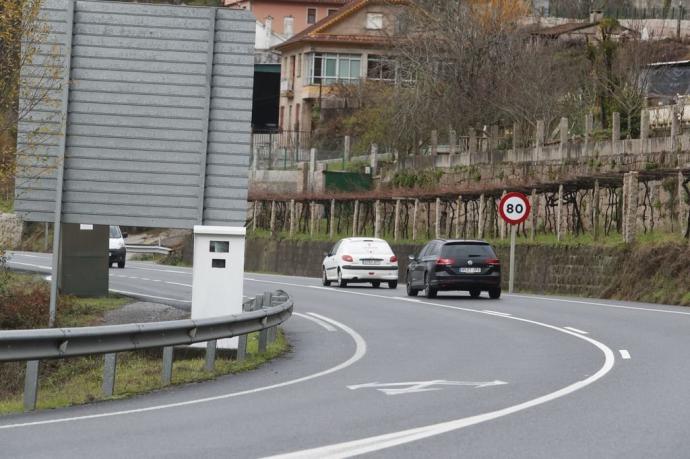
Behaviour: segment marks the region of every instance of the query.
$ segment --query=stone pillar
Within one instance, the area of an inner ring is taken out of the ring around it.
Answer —
[[[441,236],[441,230],[440,226],[441,222],[441,200],[440,198],[436,198],[435,213],[435,223],[434,227],[435,231],[435,238],[439,239]]]
[[[538,120],[537,123],[535,137],[536,135],[535,144],[535,156],[534,161],[540,161],[542,154],[542,149],[544,144],[545,132],[545,125],[543,120]]]
[[[627,213],[625,216],[625,226],[626,230],[624,235],[626,243],[631,243],[635,241],[637,225],[637,215],[639,195],[638,182],[638,172],[631,172],[628,174],[627,199]]]
[[[353,238],[357,236],[358,225],[359,211],[359,201],[355,199],[354,205],[353,220],[353,225],[352,232]]]
[[[593,196],[592,205],[592,225],[593,237],[596,241],[599,237],[599,225],[600,203],[600,185],[598,180],[595,180]]]
[[[347,134],[344,138],[344,160],[345,162],[349,162],[351,157],[351,137]]]
[[[486,206],[485,199],[485,195],[481,193],[479,200],[479,206],[478,225],[477,238],[481,240],[484,236],[485,204]]]
[[[593,113],[588,113],[585,117],[585,131],[584,136],[585,134],[585,150],[586,154],[588,154],[590,146],[592,142],[593,124]]]
[[[375,220],[374,237],[376,238],[380,238],[381,236],[381,218],[382,220],[381,211],[381,204],[379,200],[376,200],[374,206],[375,216]]]
[[[401,205],[401,201],[400,199],[396,199],[395,207],[394,226],[394,239],[395,241],[399,240],[400,236],[400,219]]]
[[[431,133],[430,145],[431,149],[431,154],[432,156],[436,156],[438,152],[438,131],[436,130],[432,130]]]
[[[682,106],[676,105],[672,109],[671,139],[671,151],[675,152],[679,149],[678,139],[679,134],[680,136],[681,124],[682,110]]]
[[[376,144],[372,144],[371,147],[370,156],[370,160],[371,172],[372,176],[375,176],[377,172],[378,158],[378,145]]]
[[[559,185],[558,197],[557,206],[556,216],[556,220],[557,240],[560,241],[563,235],[563,201],[564,189],[563,185]]]
[[[612,141],[615,143],[619,141],[621,137],[621,129],[620,112],[612,112]]]
[[[512,146],[514,151],[516,151],[520,147],[522,139],[521,138],[520,124],[518,121],[514,121],[513,126],[513,137]]]
[[[489,151],[493,151],[497,150],[499,139],[498,140],[499,134],[499,127],[496,125],[491,125],[489,129]]]
[[[449,130],[449,154],[454,156],[457,152],[457,134],[455,130],[451,128]]]
[[[566,157],[568,154],[567,148],[568,146],[568,126],[569,126],[567,117],[562,117],[560,120],[559,130],[560,136],[559,154],[562,159],[569,159]]]
[[[412,227],[412,240],[415,241],[417,240],[418,217],[419,207],[419,199],[415,199],[414,204],[413,212]]]
[[[502,240],[506,238],[507,232],[507,223],[501,218],[499,221],[499,235]],[[502,198],[507,195],[507,191],[504,190],[502,193],[501,198]],[[494,218],[498,218],[498,214],[497,211],[495,216],[494,214]]]
[[[531,225],[530,226],[530,240],[534,241],[536,233],[536,229],[538,222],[538,212],[537,193],[536,189],[532,189],[530,203],[532,207],[530,218]]]
[[[455,238],[458,239],[460,238],[460,224],[461,226],[460,214],[463,201],[462,200],[462,196],[458,196],[456,206],[457,208],[455,216]]]
[[[329,224],[329,237],[331,240],[334,239],[335,233],[335,200],[331,199],[330,205]]]
[[[641,109],[640,134],[640,151],[645,154],[648,150],[649,126],[649,112],[645,109]]]
[[[272,200],[271,204],[270,225],[270,232],[273,233],[275,232],[276,218],[276,202]]]
[[[290,216],[289,233],[290,237],[294,236],[295,228],[295,212],[295,208],[296,204],[294,199],[290,201]]]

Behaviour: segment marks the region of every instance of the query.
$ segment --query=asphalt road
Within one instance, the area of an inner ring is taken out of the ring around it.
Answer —
[[[247,274],[244,286],[246,296],[281,287],[295,298],[295,315],[283,327],[294,349],[290,354],[249,373],[224,377],[212,382],[177,387],[126,400],[0,418],[0,457],[119,457],[260,457],[291,454],[295,457],[346,457],[363,454],[391,458],[441,457],[580,458],[584,457],[667,458],[690,457],[687,421],[690,414],[690,364],[686,354],[690,346],[690,310],[676,307],[581,299],[508,295],[497,301],[441,294],[436,300],[406,298],[403,290],[321,287],[319,279]],[[112,289],[188,308],[191,295],[191,270],[130,262],[125,270],[110,269]],[[50,267],[48,255],[16,253],[11,263],[17,268]]]

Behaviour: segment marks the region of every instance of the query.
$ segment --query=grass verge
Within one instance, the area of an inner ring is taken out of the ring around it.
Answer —
[[[156,390],[162,389],[161,380],[162,367],[161,350],[119,353],[114,397],[104,398],[101,394],[103,363],[103,356],[92,356],[45,362],[41,363],[37,409],[53,409],[108,399],[120,399]],[[214,379],[223,375],[240,373],[254,369],[288,351],[289,346],[283,333],[280,329],[276,341],[268,346],[266,352],[258,354],[258,333],[250,334],[248,341],[248,357],[243,361],[237,361],[219,353],[214,372],[204,372],[204,356],[182,355],[174,360],[172,385],[177,385]],[[13,388],[12,394],[6,393],[0,400],[0,415],[22,412],[23,408],[22,393],[24,370],[24,363],[0,363],[0,383],[7,393],[7,387]],[[7,379],[10,373],[13,377],[11,382]],[[188,354],[186,351],[177,354]]]

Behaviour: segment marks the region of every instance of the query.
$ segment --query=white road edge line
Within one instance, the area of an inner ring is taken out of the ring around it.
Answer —
[[[293,315],[297,316],[302,318],[313,322],[324,328],[328,331],[331,332],[335,332],[336,330],[335,328],[328,323],[323,321],[322,320],[315,317],[312,317],[309,315],[298,313],[293,311]]]
[[[512,314],[501,312],[494,311],[490,310],[484,310],[482,311],[491,314],[505,316],[512,316]]]
[[[186,303],[191,303],[191,301],[178,299],[169,298],[150,295],[145,294],[136,292],[122,291],[123,290],[110,289],[111,292],[127,295],[137,296],[146,298],[150,298],[162,300],[172,301]]]
[[[630,355],[629,351],[623,349],[619,350],[619,352],[623,360],[624,359],[631,359],[631,355]]]
[[[544,301],[562,302],[567,303],[590,305],[597,306],[623,309],[644,311],[684,315],[690,315],[690,312],[677,311],[661,309],[649,308],[630,306],[585,301],[554,298],[516,294],[509,294],[508,296],[517,298],[532,299]]]
[[[564,328],[573,332],[585,335],[589,333],[588,332],[572,327],[568,326],[564,327]]]
[[[615,363],[615,356],[612,350],[604,344],[584,335],[556,326],[517,317],[492,314],[483,311],[438,303],[415,300],[414,303],[423,304],[432,306],[500,317],[506,320],[514,320],[543,327],[578,338],[588,342],[598,348],[604,355],[604,363],[598,371],[584,380],[578,381],[552,393],[515,405],[502,409],[474,416],[367,438],[279,455],[271,456],[271,459],[336,458],[343,458],[361,455],[397,446],[438,435],[509,415],[552,401],[584,388],[602,378],[611,371]],[[395,300],[406,300],[401,297],[391,297],[380,295],[332,289],[326,287],[310,286],[280,282],[256,280],[263,283],[280,284],[297,287],[328,290],[335,292]]]
[[[349,334],[355,343],[356,349],[352,356],[347,360],[329,369],[306,376],[284,382],[258,388],[216,396],[198,399],[143,408],[96,414],[39,421],[4,425],[0,425],[0,430],[77,421],[156,411],[210,402],[248,395],[288,386],[314,379],[342,370],[352,365],[364,357],[367,351],[367,344],[363,337],[354,330],[346,325],[329,318],[318,316],[322,320],[327,321]]]

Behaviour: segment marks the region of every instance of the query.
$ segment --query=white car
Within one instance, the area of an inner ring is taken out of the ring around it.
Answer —
[[[389,245],[385,240],[373,238],[345,238],[336,243],[329,253],[325,253],[322,268],[322,282],[324,286],[328,286],[335,281],[339,287],[345,287],[350,283],[370,283],[374,288],[378,288],[382,282],[387,282],[390,289],[397,289],[398,277],[398,260]]]
[[[110,225],[109,230],[109,268],[113,263],[117,263],[118,267],[122,269],[125,268],[126,260],[126,247],[124,239],[128,237],[128,233],[120,231],[120,226]]]

